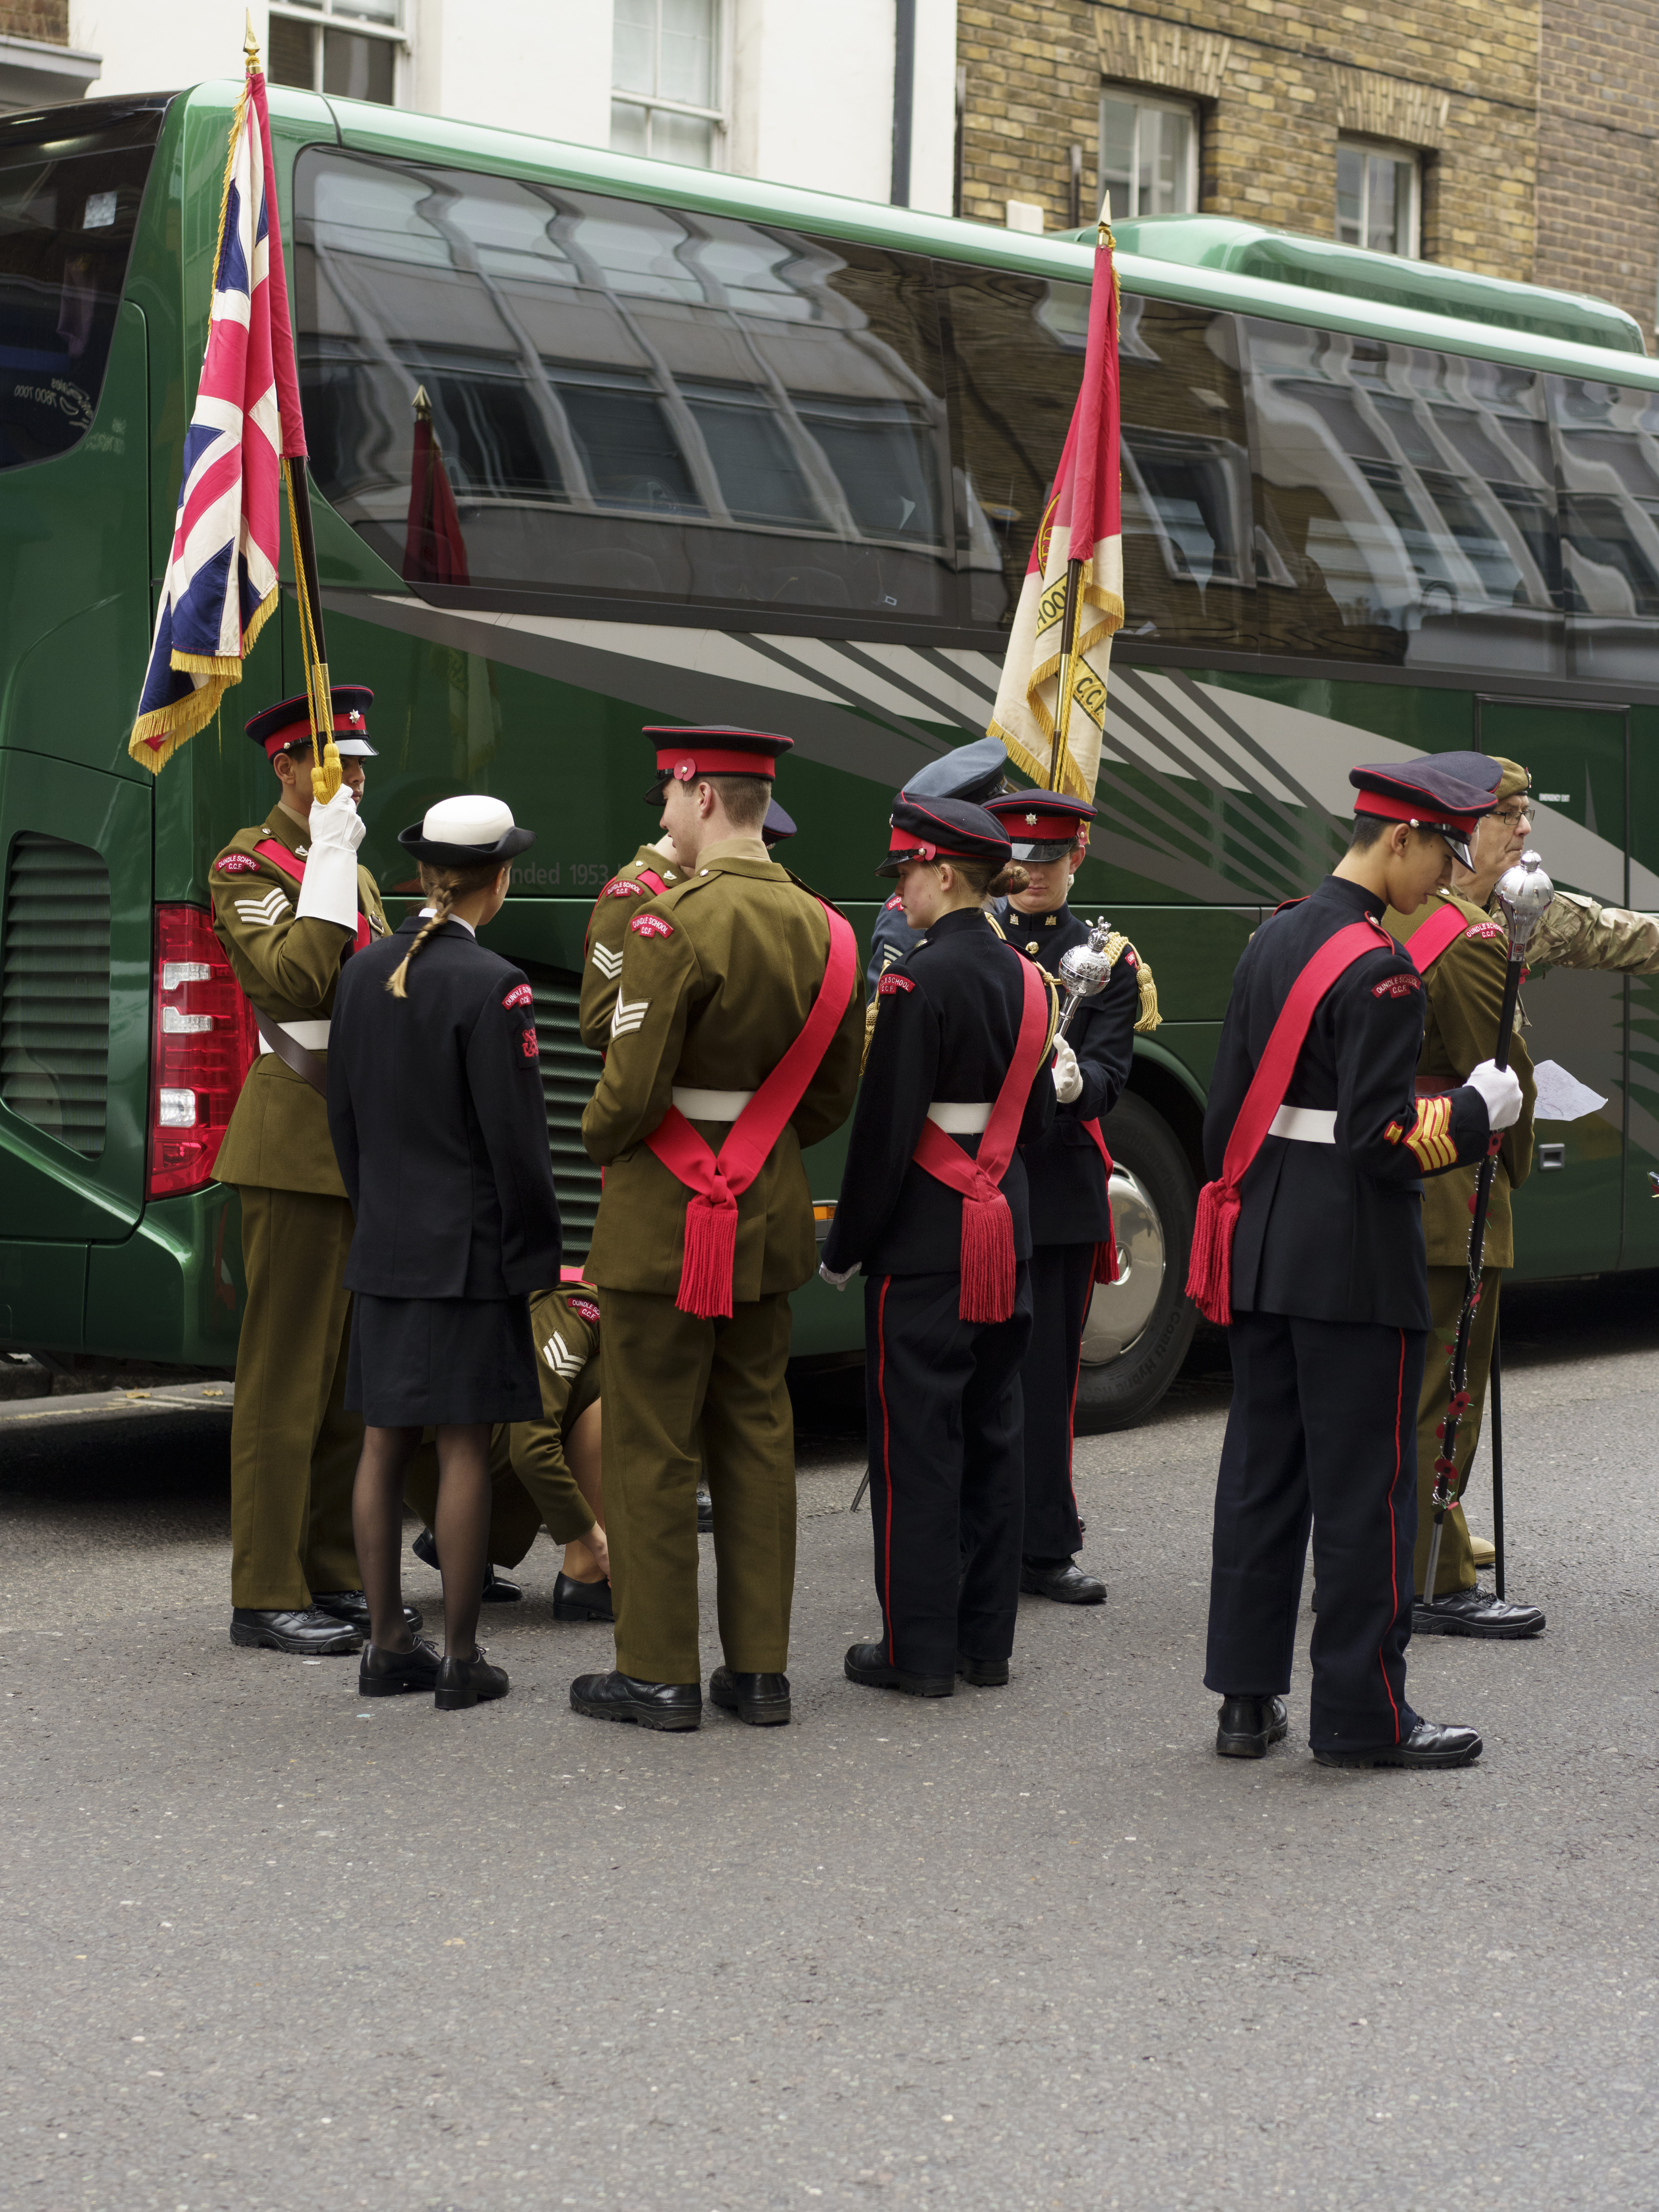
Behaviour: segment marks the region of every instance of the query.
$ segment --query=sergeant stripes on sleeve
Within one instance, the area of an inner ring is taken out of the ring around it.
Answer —
[[[1452,1105],[1449,1095],[1419,1099],[1413,1121],[1409,1127],[1397,1120],[1389,1122],[1383,1133],[1385,1142],[1405,1146],[1426,1172],[1433,1173],[1456,1164],[1457,1152],[1451,1130]]]

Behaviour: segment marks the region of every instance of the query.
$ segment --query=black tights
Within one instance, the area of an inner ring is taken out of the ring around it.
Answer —
[[[486,1569],[491,1501],[489,1424],[439,1425],[435,1431],[440,1482],[433,1529],[442,1571],[446,1656],[470,1660],[477,1650],[476,1633]],[[401,1571],[404,1472],[422,1439],[419,1427],[367,1427],[353,1496],[353,1523],[357,1557],[370,1613],[371,1641],[385,1650],[409,1650],[412,1640],[403,1614]]]

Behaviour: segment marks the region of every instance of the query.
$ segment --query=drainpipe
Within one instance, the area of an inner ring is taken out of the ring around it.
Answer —
[[[890,203],[906,208],[910,204],[915,47],[915,0],[895,0],[895,48]]]

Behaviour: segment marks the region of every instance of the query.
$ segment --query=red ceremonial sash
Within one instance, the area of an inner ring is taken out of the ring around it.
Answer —
[[[732,1316],[738,1199],[757,1178],[819,1066],[849,1001],[857,970],[857,941],[848,921],[825,904],[830,945],[823,981],[802,1030],[732,1124],[717,1156],[678,1108],[672,1106],[644,1143],[691,1194],[687,1205],[682,1272],[676,1303],[678,1310],[705,1318]]]
[[[1024,1006],[1014,1051],[975,1157],[971,1157],[931,1119],[926,1121],[912,1157],[916,1164],[962,1196],[959,1317],[970,1322],[1000,1322],[1011,1317],[1014,1306],[1016,1268],[1011,1210],[999,1186],[1012,1158],[1025,1105],[1048,1038],[1048,995],[1035,965],[1021,957]]]
[[[1425,975],[1435,961],[1454,944],[1470,924],[1463,913],[1454,904],[1447,901],[1411,935],[1404,945],[1419,974]]]
[[[1207,1320],[1222,1326],[1231,1322],[1231,1261],[1232,1241],[1241,1208],[1240,1186],[1284,1101],[1311,1021],[1326,993],[1346,969],[1367,952],[1395,945],[1377,922],[1367,920],[1348,925],[1328,939],[1308,962],[1286,997],[1229,1136],[1220,1179],[1206,1184],[1199,1194],[1187,1291]]]
[[[1109,1226],[1106,1238],[1097,1244],[1093,1282],[1109,1284],[1119,1279],[1115,1230],[1110,1205],[1110,1181],[1113,1170],[1113,1161],[1105,1143],[1098,1119],[1083,1121],[1080,1125],[1097,1148],[1106,1175]]]
[[[255,849],[257,854],[270,862],[296,882],[303,882],[306,864],[292,850],[276,840],[266,838],[259,842]],[[372,933],[367,915],[361,910],[361,893],[353,950],[361,951],[368,947]]]

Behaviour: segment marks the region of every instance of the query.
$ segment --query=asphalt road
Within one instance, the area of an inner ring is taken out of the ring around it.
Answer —
[[[1429,1717],[1480,1724],[1490,1747],[1478,1769],[1439,1777],[1324,1771],[1302,1748],[1306,1674],[1293,1691],[1291,1741],[1261,1765],[1217,1761],[1200,1670],[1211,1481],[1227,1394],[1215,1370],[1184,1382],[1150,1427],[1079,1446],[1079,1486],[1111,1601],[1091,1614],[1024,1601],[1012,1687],[930,1705],[854,1688],[840,1674],[845,1643],[872,1630],[868,1519],[845,1512],[863,1460],[834,1405],[806,1407],[792,1728],[761,1733],[716,1714],[692,1737],[645,1736],[572,1715],[568,1678],[610,1662],[609,1633],[551,1621],[552,1549],[527,1562],[528,1601],[488,1628],[514,1686],[503,1705],[450,1717],[418,1701],[359,1705],[352,1661],[312,1665],[232,1650],[226,1638],[225,1416],[203,1407],[0,1424],[0,1653],[4,1718],[0,2204],[39,2212],[295,2212],[301,2207],[729,2212],[834,2204],[1030,2208],[1648,2207],[1659,2203],[1655,2094],[1659,1363],[1659,1282],[1531,1292],[1508,1307],[1510,1589],[1549,1608],[1536,1644],[1414,1646],[1412,1697]],[[411,1565],[410,1595],[435,1602],[436,1578]]]

